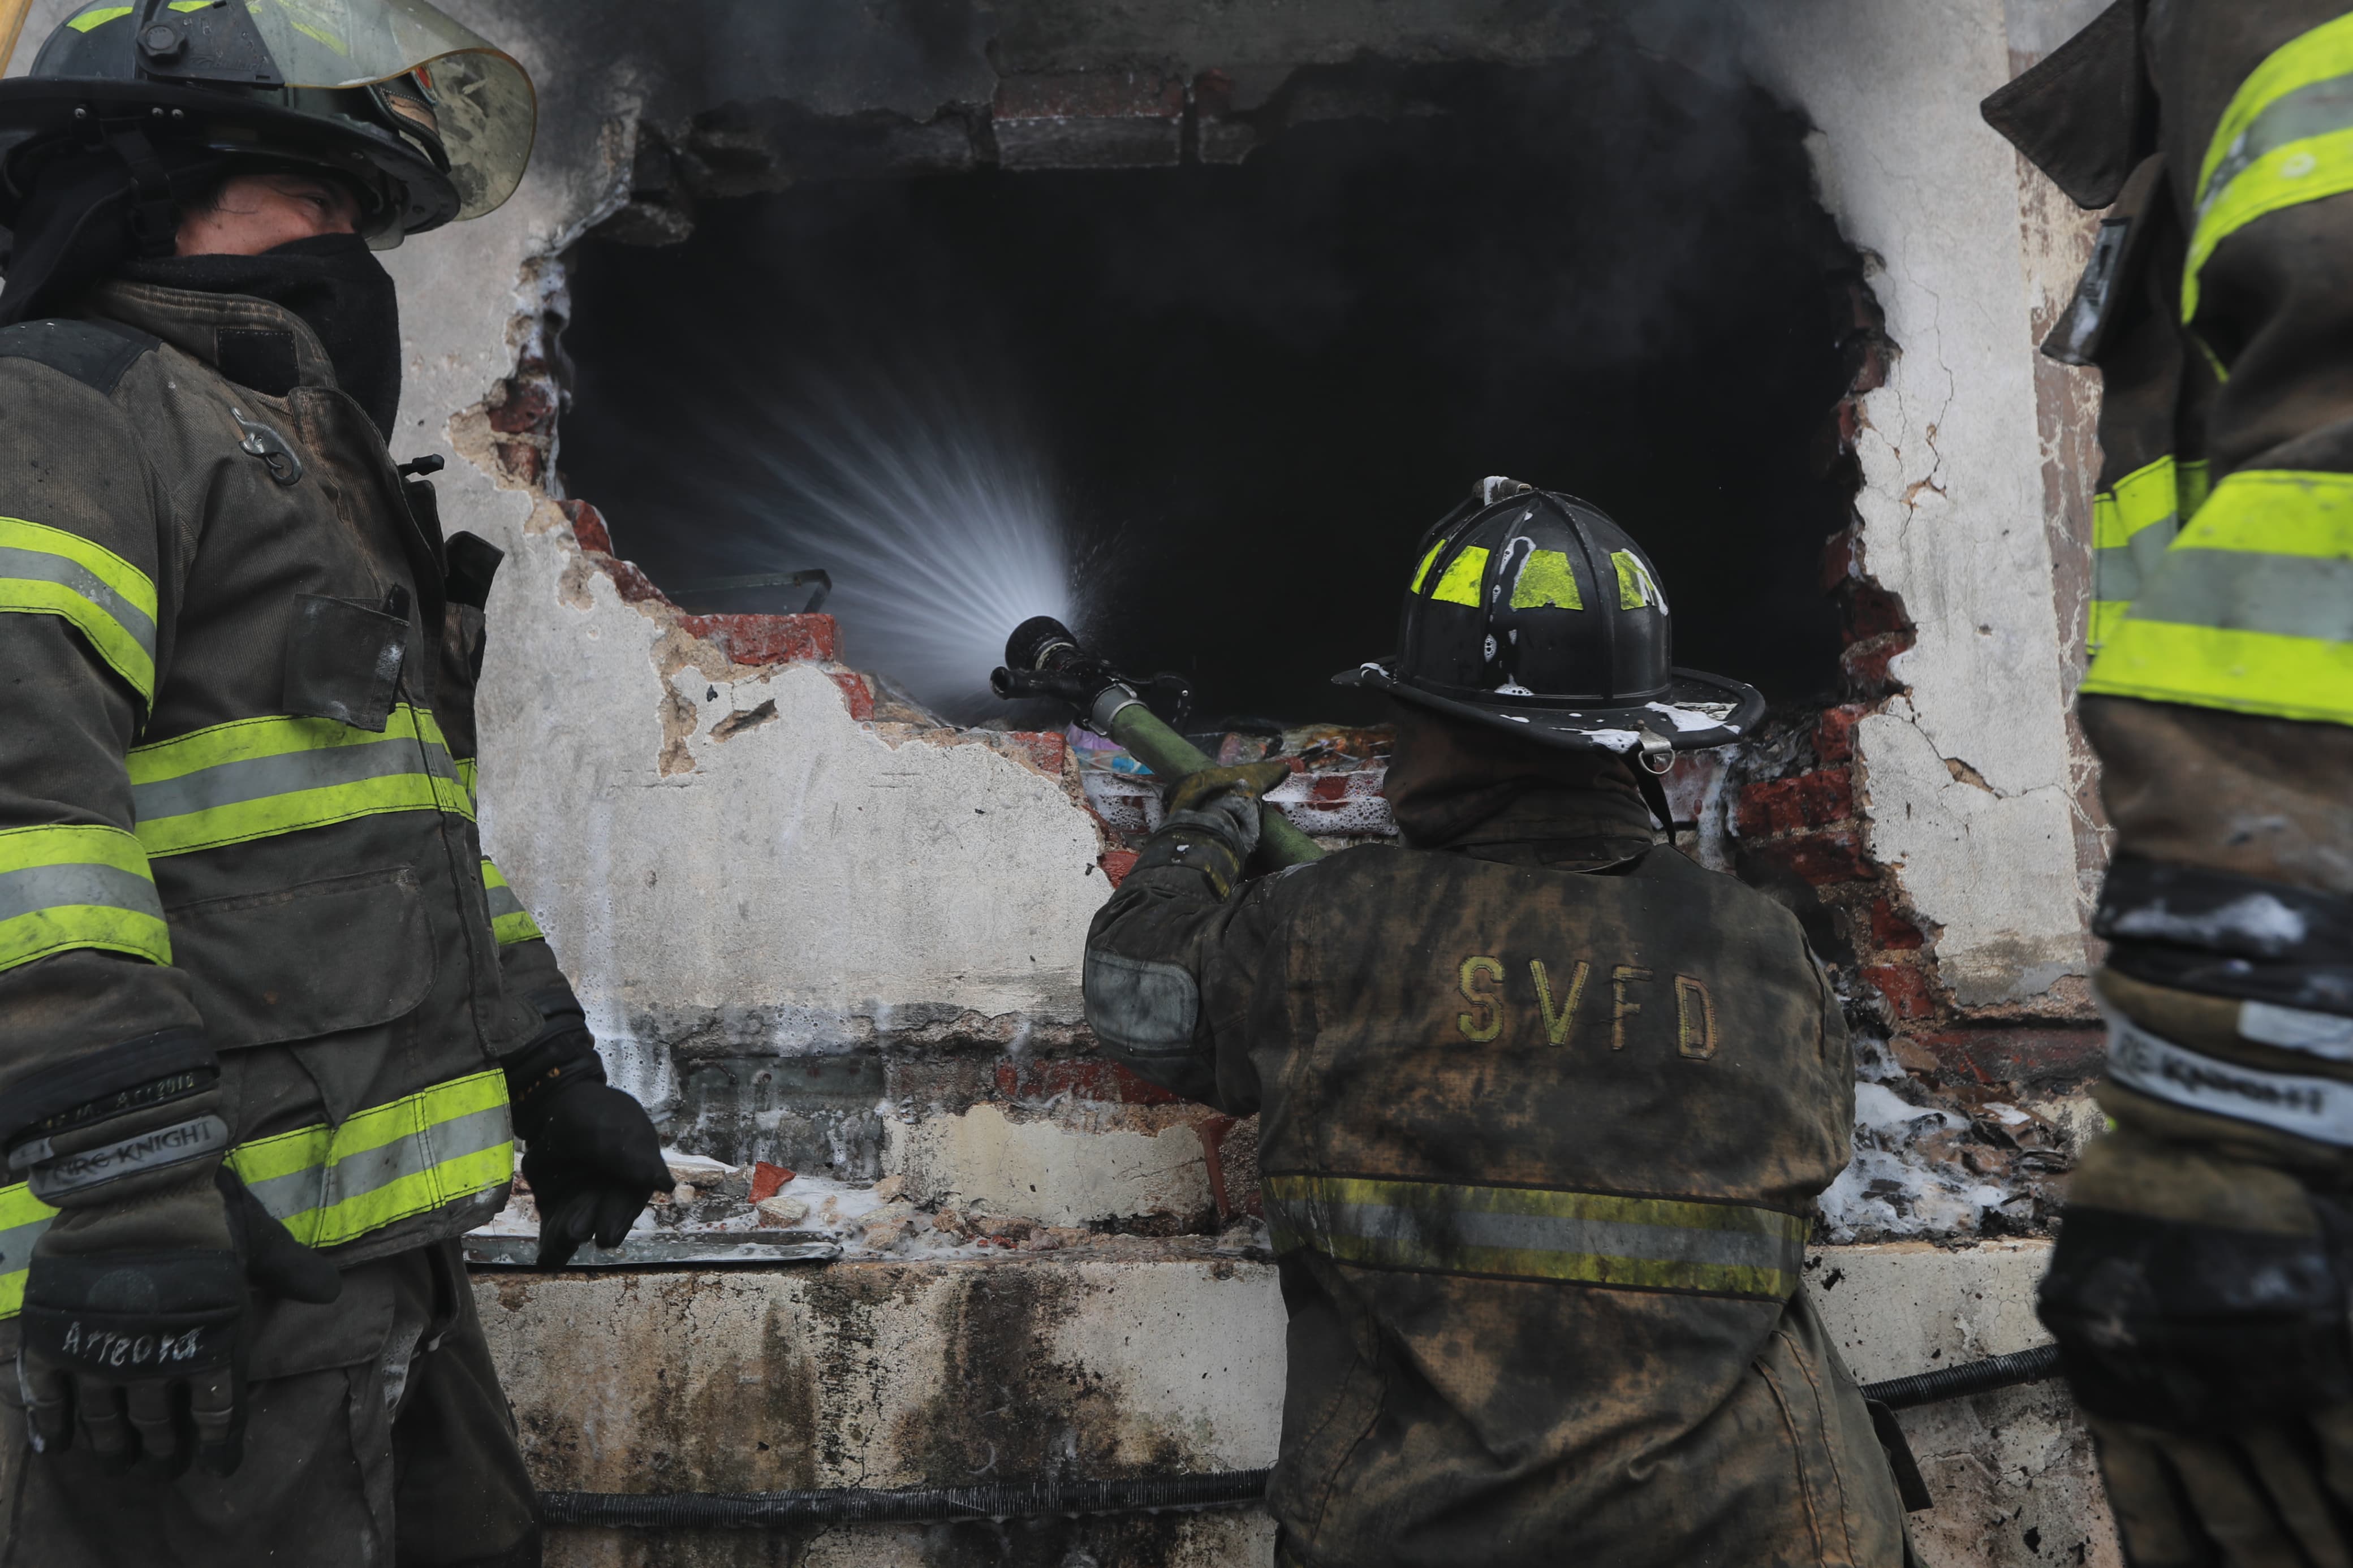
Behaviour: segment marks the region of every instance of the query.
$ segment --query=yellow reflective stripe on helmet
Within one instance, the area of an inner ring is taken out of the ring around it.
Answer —
[[[153,700],[158,597],[150,577],[101,546],[70,532],[18,519],[0,518],[0,610],[61,616],[74,626],[103,660],[125,679],[144,704]]]
[[[2093,526],[2094,591],[2088,616],[2087,643],[2094,652],[2104,645],[2179,531],[2181,520],[2196,510],[2184,484],[2189,468],[2196,468],[2201,492],[2205,464],[2179,465],[2168,455],[2123,476],[2111,489],[2100,491],[2094,498]]]
[[[90,948],[116,952],[166,964],[172,962],[168,929],[145,854],[132,834],[109,826],[58,826],[0,830],[0,972],[64,950]]]
[[[2247,469],[2228,477],[2213,492],[2147,580],[2128,616],[2116,625],[2081,688],[2087,694],[2176,702],[2282,718],[2353,724],[2353,474]]]
[[[494,1069],[460,1078],[353,1116],[340,1127],[314,1126],[252,1141],[234,1148],[226,1162],[300,1242],[316,1247],[342,1245],[377,1230],[503,1185],[512,1178],[512,1152],[504,1072]],[[17,1314],[34,1245],[56,1213],[19,1183],[0,1188],[0,1319]]]
[[[1493,1278],[1786,1300],[1798,1288],[1810,1219],[1758,1206],[1547,1189],[1469,1185],[1400,1179],[1287,1174],[1264,1178],[1269,1221],[1278,1253],[1309,1247],[1343,1263],[1371,1268]]]
[[[385,813],[428,809],[472,817],[471,803],[432,715],[404,703],[394,708],[381,734],[316,718],[269,717],[232,721],[130,751],[129,761],[139,838],[152,857],[179,854]]]
[[[1640,560],[1630,552],[1617,551],[1610,552],[1619,584],[1619,605],[1624,609],[1641,608],[1647,605],[1656,605],[1663,611],[1667,608],[1664,596],[1651,574]]]
[[[1489,552],[1485,547],[1471,546],[1462,550],[1449,563],[1430,595],[1433,602],[1454,603],[1476,607],[1481,605],[1480,590],[1489,558]],[[1429,563],[1425,561],[1423,572],[1427,573]]]
[[[2318,26],[2274,50],[2242,84],[2218,123],[2200,171],[2191,239],[2183,279],[2182,320],[2194,319],[2199,304],[2200,269],[2221,242],[2244,226],[2282,208],[2353,191],[2353,15]]]
[[[78,32],[87,33],[102,25],[132,14],[135,7],[131,5],[99,6],[84,12],[71,18],[66,25]]]
[[[1422,559],[1416,570],[1409,584],[1409,593],[1419,594],[1431,566],[1444,547],[1443,540],[1439,544],[1433,544]]]
[[[532,940],[543,940],[543,932],[488,856],[484,856],[480,862],[493,932],[501,947]]]
[[[1532,548],[1522,564],[1510,598],[1510,607],[1516,609],[1548,607],[1580,610],[1584,607],[1573,567],[1564,552]]]

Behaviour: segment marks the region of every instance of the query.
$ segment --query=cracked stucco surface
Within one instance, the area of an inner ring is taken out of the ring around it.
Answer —
[[[1803,5],[1749,5],[1759,74],[1804,106],[1822,133],[1812,139],[1824,199],[1850,240],[1880,260],[1870,279],[1898,353],[1885,385],[1867,395],[1860,443],[1864,568],[1902,598],[1918,639],[1890,668],[1907,691],[1858,727],[1872,851],[1899,876],[1917,911],[1938,926],[1939,972],[1964,1006],[2021,1001],[2084,969],[2063,687],[2031,361],[2033,341],[2019,233],[2019,174],[2013,153],[1978,118],[1978,101],[2011,74],[2000,0],[1930,0],[1898,7],[1861,0],[1819,0]]]

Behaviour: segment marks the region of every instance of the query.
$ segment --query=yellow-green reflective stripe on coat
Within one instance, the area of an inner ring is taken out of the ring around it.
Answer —
[[[1799,1287],[1810,1219],[1757,1206],[1536,1188],[1481,1186],[1383,1178],[1286,1174],[1265,1178],[1268,1215],[1278,1254],[1307,1247],[1345,1264],[1425,1272],[1784,1300]]]
[[[2087,694],[2181,703],[2277,718],[2353,723],[2353,474],[2243,469],[2226,478],[2176,540],[2092,666],[2081,690]]]
[[[2094,499],[2094,590],[2087,626],[2087,643],[2094,653],[2105,643],[2178,534],[2183,521],[2194,515],[2206,498],[2209,466],[2203,459],[2181,464],[2168,455],[2129,473]]]
[[[145,705],[153,696],[157,601],[153,584],[143,573],[100,546],[72,533],[17,519],[0,517],[0,611],[53,615],[76,626],[100,658],[128,683]]]
[[[322,718],[273,717],[237,721],[131,750],[128,759],[140,841],[153,858],[186,853],[383,813],[431,809],[472,817],[471,805],[433,716],[404,703],[394,708],[381,734]]]
[[[543,932],[490,858],[482,857],[480,867],[493,932],[501,947],[543,938]]]
[[[167,964],[171,960],[168,929],[145,853],[132,834],[107,826],[58,826],[0,830],[0,972],[74,947],[105,949]]]
[[[399,1221],[433,1212],[455,1201],[494,1189],[512,1179],[512,1152],[503,1071],[491,1070],[451,1080],[391,1103],[358,1112],[339,1127],[314,1126],[246,1142],[232,1151],[227,1161],[269,1211],[307,1247],[324,1247],[346,1243]],[[26,1183],[0,1187],[0,1317],[16,1315],[34,1244],[57,1211],[32,1196]]]
[[[2353,15],[2337,18],[2293,39],[2268,57],[2242,84],[2218,124],[2200,169],[2183,286],[2182,320],[2189,322],[2199,310],[2200,270],[2218,247],[2239,228],[2283,208],[2353,191]]]

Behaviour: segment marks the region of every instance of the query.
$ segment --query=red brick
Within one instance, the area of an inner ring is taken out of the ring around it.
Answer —
[[[1870,908],[1870,928],[1873,945],[1881,949],[1900,951],[1918,949],[1924,944],[1924,935],[1916,926],[1895,911],[1890,900],[1883,897],[1873,900]]]
[[[871,720],[874,710],[873,694],[862,676],[849,672],[828,672],[830,678],[843,692],[851,716],[855,721]]]
[[[1852,730],[1866,710],[1862,704],[1846,704],[1823,710],[1817,722],[1813,739],[1815,751],[1820,763],[1829,764],[1851,761],[1853,755]]]
[[[760,665],[830,660],[839,656],[839,625],[831,616],[723,614],[681,616],[681,626],[691,635],[716,644],[738,665]]]
[[[996,1064],[995,1078],[997,1092],[1008,1100],[1039,1101],[1066,1094],[1079,1100],[1144,1105],[1180,1103],[1179,1097],[1139,1077],[1122,1066],[1099,1058],[1080,1058],[1004,1059]]]
[[[1889,665],[1894,657],[1908,650],[1912,645],[1909,637],[1889,636],[1851,645],[1841,652],[1841,664],[1851,684],[1861,693],[1883,695],[1901,685],[1890,675]]]
[[[1837,828],[1791,837],[1768,839],[1743,851],[1779,866],[1816,886],[1873,879],[1876,873],[1863,850],[1859,834],[1853,828]]]
[[[557,410],[557,397],[554,386],[545,381],[516,378],[505,381],[501,400],[488,407],[489,423],[493,430],[504,434],[543,434]]]
[[[597,509],[585,500],[567,500],[557,502],[559,508],[570,521],[576,542],[582,550],[611,555],[614,550],[608,529]]]
[[[1999,1027],[1921,1033],[1913,1038],[1933,1055],[1943,1071],[1957,1079],[1988,1082],[2027,1082],[2089,1077],[2101,1069],[2105,1060],[2105,1034],[2100,1027]]]
[[[1850,528],[1829,536],[1825,541],[1820,560],[1820,586],[1825,594],[1831,593],[1850,578],[1860,574],[1860,564],[1856,552],[1857,531]]]
[[[1860,978],[1878,991],[1886,1002],[1891,1018],[1912,1019],[1932,1016],[1936,1009],[1933,989],[1923,969],[1897,965],[1876,965],[1861,968]]]
[[[1861,642],[1875,637],[1909,632],[1914,629],[1898,595],[1874,584],[1859,581],[1853,584],[1846,601],[1844,615],[1845,637],[1849,642]]]
[[[1117,889],[1134,868],[1139,857],[1138,852],[1128,850],[1109,850],[1100,856],[1098,862],[1112,888]]]
[[[782,1186],[795,1179],[796,1172],[763,1161],[755,1162],[750,1185],[750,1201],[754,1205],[775,1194]]]
[[[634,563],[601,556],[595,563],[612,580],[624,601],[633,603],[654,601],[667,602],[659,589]]]
[[[1742,786],[1737,798],[1736,826],[1741,837],[1758,838],[1826,826],[1853,816],[1852,784],[1844,770],[1811,772],[1788,778],[1757,782]]]

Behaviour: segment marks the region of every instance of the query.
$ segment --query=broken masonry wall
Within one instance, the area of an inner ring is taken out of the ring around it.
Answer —
[[[533,170],[500,212],[387,254],[403,290],[406,385],[394,453],[453,452],[438,484],[445,519],[510,551],[494,595],[482,700],[484,838],[577,981],[617,1076],[723,1159],[797,1157],[841,1201],[849,1261],[757,1271],[484,1277],[478,1289],[543,1485],[943,1484],[1018,1467],[1104,1473],[1266,1463],[1279,1400],[1281,1309],[1246,1215],[1254,1188],[1251,1129],[1162,1096],[1094,1058],[1078,1008],[1078,953],[1117,856],[1060,742],[930,730],[839,659],[825,626],[681,616],[601,545],[594,500],[559,495],[563,252],[600,221],[670,222],[660,180],[694,200],[783,180],[762,126],[823,123],[875,168],[1103,155],[1241,157],[1258,133],[1248,115],[1354,111],[1279,90],[1295,66],[1375,58],[1542,62],[1616,33],[1754,72],[1810,117],[1824,204],[1866,258],[1844,434],[1861,480],[1856,524],[1827,552],[1823,581],[1847,608],[1849,702],[1801,716],[1687,787],[1724,861],[1781,888],[1831,948],[1859,1036],[1859,1163],[1828,1205],[1835,1235],[1887,1240],[1818,1252],[1808,1284],[1859,1373],[1880,1377],[2038,1340],[2026,1303],[2044,1242],[1987,1236],[2040,1229],[2089,1120],[2078,1087],[2097,1068],[2082,911],[2100,859],[2087,762],[2064,712],[2079,668],[2091,405],[2087,379],[2036,362],[2031,345],[2073,279],[2083,224],[1981,124],[1976,100],[2067,34],[2089,5],[1965,0],[1749,4],[1740,30],[1687,5],[1317,3],[1259,13],[1204,4],[644,7],[604,0],[449,0],[448,8],[524,60],[542,93]],[[2116,1562],[2081,1434],[2050,1391],[1994,1396],[1904,1417],[1944,1509],[1919,1531],[1931,1563]],[[1166,1563],[1265,1562],[1263,1521],[1067,1526],[1053,1549]],[[807,1559],[995,1562],[1049,1544],[959,1530],[819,1536]],[[557,1561],[765,1561],[750,1541],[663,1546],[582,1534]],[[633,1430],[663,1434],[643,1466],[608,1476],[596,1458]],[[26,30],[36,39],[69,7],[39,0]]]

